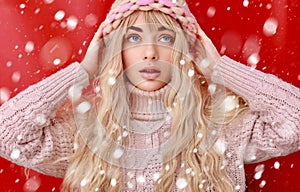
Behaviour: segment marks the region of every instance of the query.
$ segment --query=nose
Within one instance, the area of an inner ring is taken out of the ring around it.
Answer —
[[[158,58],[158,53],[157,48],[155,44],[151,43],[151,44],[144,45],[144,60],[157,60]]]

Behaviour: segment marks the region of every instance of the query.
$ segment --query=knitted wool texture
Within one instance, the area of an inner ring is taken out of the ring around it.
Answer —
[[[226,168],[236,190],[237,191],[245,191],[245,175],[243,164],[263,161],[273,157],[285,155],[299,150],[300,126],[300,90],[293,86],[280,80],[272,75],[268,75],[240,64],[226,57],[222,57],[218,64],[218,68],[224,79],[224,85],[245,98],[249,101],[249,111],[222,129],[221,138],[224,142],[226,147],[225,155],[227,162]],[[59,72],[28,88],[4,104],[0,108],[0,156],[23,166],[31,168],[40,172],[58,177],[63,177],[68,166],[67,161],[56,164],[46,164],[73,153],[74,137],[76,126],[71,113],[58,113],[57,111],[68,97],[68,91],[76,79],[86,85],[88,76],[79,64],[73,64]],[[145,182],[142,187],[148,191],[154,188],[151,183]],[[137,140],[137,147],[147,142],[147,138]],[[145,178],[155,174],[156,170],[146,173]],[[156,139],[152,137],[150,143],[154,144]],[[145,110],[133,110],[140,114]],[[158,137],[163,137],[164,133],[158,133]],[[140,106],[144,103],[138,102],[135,106]]]
[[[181,23],[181,25],[193,34],[197,35],[199,28],[196,20],[190,11],[186,3],[184,2],[165,0],[121,0],[115,2],[112,7],[110,12],[109,12],[105,21],[101,25],[99,30],[103,33],[99,35],[105,36],[117,28],[122,20],[127,17],[131,14],[136,11],[159,11],[165,14],[169,15]]]

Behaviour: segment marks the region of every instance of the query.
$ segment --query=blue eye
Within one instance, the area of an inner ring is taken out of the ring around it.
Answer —
[[[169,35],[165,35],[163,36],[158,40],[161,42],[165,43],[169,43],[173,42],[173,39],[175,39],[171,36]]]
[[[140,41],[140,37],[137,35],[130,35],[127,39],[129,42],[134,43]]]

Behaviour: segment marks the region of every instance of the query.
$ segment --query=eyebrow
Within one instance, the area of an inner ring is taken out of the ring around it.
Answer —
[[[143,29],[135,26],[132,26],[128,27],[128,30],[133,30],[139,32],[143,32]],[[172,31],[172,30],[167,28],[163,26],[162,26],[158,28],[158,31],[166,31],[164,30]]]
[[[130,26],[129,28],[128,26],[128,30],[132,30],[140,32],[143,32],[142,28],[136,27],[134,26]]]
[[[162,26],[158,28],[158,31],[166,31],[164,30],[172,31],[172,30],[167,28],[163,26]]]

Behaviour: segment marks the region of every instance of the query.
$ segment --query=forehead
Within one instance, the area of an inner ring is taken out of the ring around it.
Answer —
[[[162,24],[156,19],[152,16],[151,18],[151,15],[146,15],[145,13],[141,12],[137,15],[137,16],[135,20],[132,24],[134,26],[146,27],[155,26],[162,26]]]
[[[133,28],[138,27],[142,29],[148,29],[152,31],[153,30],[157,31],[162,31],[162,29],[166,29],[171,30],[172,27],[169,27],[172,25],[170,25],[163,20],[159,19],[153,15],[145,14],[142,12],[139,13],[132,24],[131,22],[131,25],[129,25],[128,29],[132,29]]]

